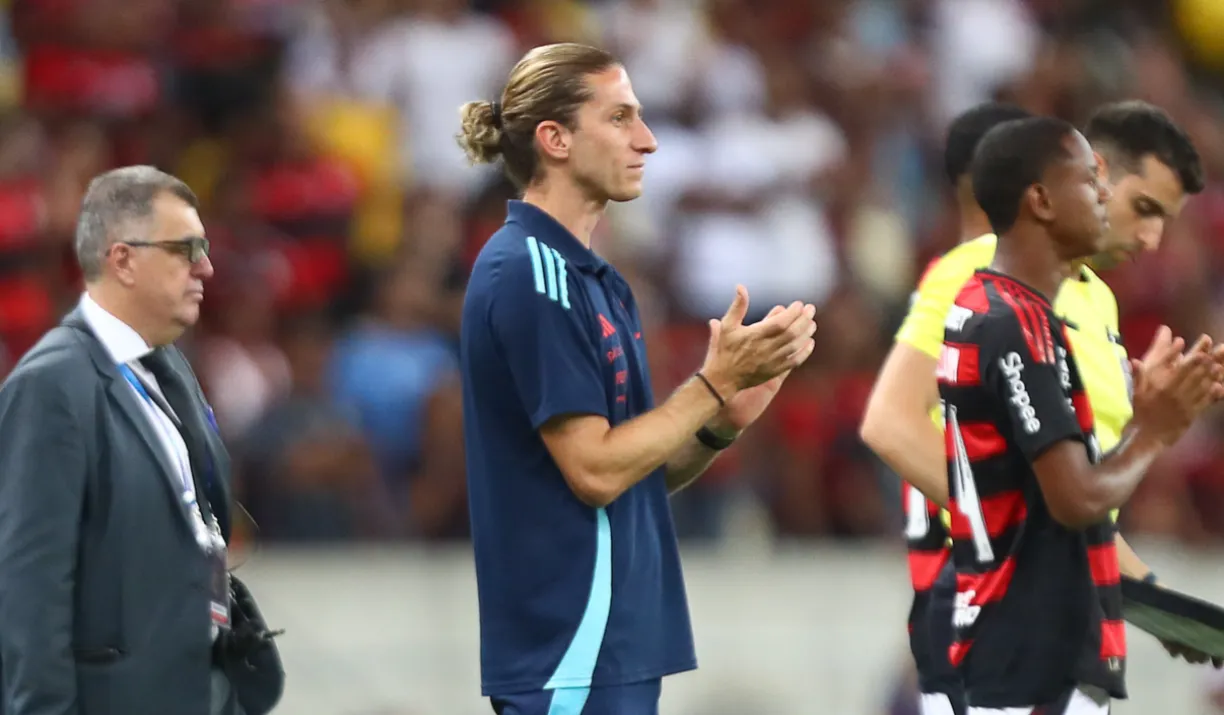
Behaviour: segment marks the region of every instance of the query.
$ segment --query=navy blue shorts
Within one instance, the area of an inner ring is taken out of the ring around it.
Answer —
[[[661,693],[661,678],[647,681],[625,685],[585,688],[562,688],[550,691],[540,691],[502,696],[493,696],[490,701],[496,715],[658,715],[658,705]]]

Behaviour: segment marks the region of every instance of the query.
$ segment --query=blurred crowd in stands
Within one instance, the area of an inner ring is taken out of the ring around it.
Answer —
[[[623,57],[661,148],[648,162],[646,196],[610,209],[595,243],[633,282],[646,317],[656,385],[664,395],[698,366],[706,346],[705,319],[723,314],[737,282],[749,287],[754,314],[797,298],[820,306],[817,354],[788,381],[775,406],[700,482],[674,499],[679,526],[685,539],[717,539],[753,523],[772,536],[861,539],[898,533],[898,481],[857,439],[857,425],[868,391],[922,266],[958,241],[950,192],[942,171],[942,133],[950,116],[994,97],[1079,122],[1101,101],[1134,96],[1162,105],[1191,132],[1205,161],[1210,186],[1169,230],[1161,252],[1107,274],[1121,305],[1124,341],[1137,356],[1161,322],[1187,336],[1224,333],[1224,95],[1220,95],[1224,39],[1197,32],[1195,4],[1131,0],[340,0],[6,0],[0,45],[0,377],[81,292],[71,248],[77,206],[90,177],[112,166],[147,162],[183,177],[202,198],[217,276],[207,286],[205,322],[185,343],[238,463],[237,491],[268,541],[461,540],[467,533],[456,336],[466,271],[481,243],[500,223],[512,189],[496,172],[469,167],[454,140],[462,102],[496,97],[509,67],[531,46],[565,39],[600,44]],[[1123,516],[1126,528],[1200,543],[1224,537],[1224,412],[1188,435],[1149,477]]]

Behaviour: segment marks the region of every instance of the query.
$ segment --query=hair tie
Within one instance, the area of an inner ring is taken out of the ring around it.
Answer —
[[[500,102],[496,101],[492,101],[491,103],[492,115],[493,125],[499,129],[502,129],[502,115]]]

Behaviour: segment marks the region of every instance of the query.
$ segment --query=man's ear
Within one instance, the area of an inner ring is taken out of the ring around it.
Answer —
[[[541,122],[536,127],[535,136],[536,142],[545,156],[555,160],[564,160],[568,158],[572,139],[572,132],[559,122],[550,120]]]
[[[104,262],[109,262],[113,265],[115,274],[120,283],[128,287],[135,284],[135,277],[132,264],[135,254],[130,247],[124,244],[114,243],[109,248],[104,257]]]
[[[1107,185],[1109,184],[1110,168],[1106,159],[1101,153],[1094,150],[1093,154],[1096,160],[1098,167],[1098,180]]]
[[[1043,223],[1053,222],[1055,213],[1047,189],[1041,184],[1033,184],[1025,191],[1025,201],[1034,216]]]

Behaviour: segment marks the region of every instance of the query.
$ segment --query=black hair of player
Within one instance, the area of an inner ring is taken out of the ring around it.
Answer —
[[[960,114],[950,123],[946,135],[944,157],[944,166],[947,179],[953,187],[957,186],[961,178],[969,173],[975,151],[981,140],[991,129],[1005,122],[1032,116],[1029,112],[1015,105],[996,102],[986,102],[975,106]]]
[[[1205,183],[1200,157],[1189,136],[1163,109],[1141,100],[1128,100],[1104,105],[1094,112],[1087,123],[1084,134],[1093,148],[1107,160],[1111,172],[1125,172],[1112,177],[1115,181],[1127,174],[1137,174],[1141,169],[1143,159],[1150,155],[1169,168],[1177,175],[1186,195],[1196,195],[1204,189]]]
[[[1045,172],[1052,163],[1070,158],[1064,140],[1078,131],[1070,123],[1052,117],[1031,117],[1003,123],[988,132],[979,145],[972,164],[972,183],[975,199],[986,215],[996,235],[1001,235],[1012,228],[1018,219],[1025,193],[1032,185],[1040,183]]]

